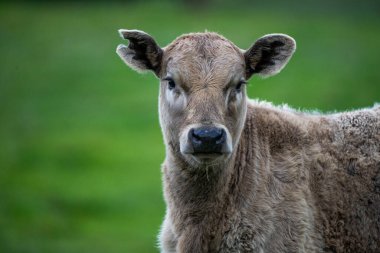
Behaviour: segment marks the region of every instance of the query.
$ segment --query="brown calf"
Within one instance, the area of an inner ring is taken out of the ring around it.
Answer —
[[[273,34],[262,37],[247,50],[242,50],[226,39],[216,33],[196,33],[181,36],[165,48],[160,48],[151,36],[141,31],[133,30],[119,30],[121,36],[129,41],[129,46],[118,45],[117,52],[127,65],[139,71],[152,70],[160,80],[160,121],[166,146],[166,158],[162,166],[167,213],[159,236],[161,252],[184,252],[188,253],[217,252],[380,252],[380,107],[338,114],[322,115],[312,115],[283,107],[275,107],[270,104],[247,99],[245,83],[254,74],[268,76],[278,73],[287,63],[295,50],[295,41],[287,35]]]

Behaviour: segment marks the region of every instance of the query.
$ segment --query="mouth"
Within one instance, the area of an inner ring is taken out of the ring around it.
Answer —
[[[215,158],[220,156],[224,154],[220,152],[207,153],[205,152],[197,152],[192,154],[190,154],[199,158]]]
[[[188,155],[197,157],[202,158],[209,158],[209,157],[213,158],[221,156],[224,156],[229,154],[232,153],[227,150],[213,151],[209,152],[205,151],[193,151],[195,150],[187,151],[187,150],[183,152],[180,152],[184,154],[184,155]]]
[[[213,164],[217,164],[225,160],[229,155],[229,153],[215,152],[210,153],[200,152],[195,152],[197,153],[185,154],[190,158],[198,163],[203,164],[209,164],[209,165]]]

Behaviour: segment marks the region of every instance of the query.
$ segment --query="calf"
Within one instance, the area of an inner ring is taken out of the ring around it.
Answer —
[[[130,41],[128,46],[122,45],[117,46],[117,53],[127,65],[139,71],[150,70],[160,79],[159,109],[161,126],[166,147],[166,157],[162,166],[165,200],[168,207],[159,237],[161,252],[201,253],[208,252],[380,252],[380,106],[351,112],[325,115],[308,114],[285,107],[276,107],[268,103],[247,99],[245,83],[253,75],[269,76],[280,72],[295,51],[296,45],[292,38],[283,34],[270,34],[259,39],[247,50],[242,50],[223,37],[215,33],[194,33],[181,36],[165,48],[160,48],[151,36],[139,30],[120,30],[121,37]]]

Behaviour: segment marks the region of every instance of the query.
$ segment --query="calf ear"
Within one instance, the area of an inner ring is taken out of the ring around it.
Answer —
[[[262,37],[255,42],[244,54],[245,59],[246,63],[246,74],[247,78],[256,73],[262,76],[266,77],[274,75],[278,73],[282,70],[289,60],[293,54],[296,48],[296,43],[294,39],[287,35],[283,34],[270,34]]]
[[[138,71],[144,71],[149,70],[153,71],[157,76],[159,72],[161,67],[161,62],[163,51],[157,44],[153,38],[145,32],[136,30],[128,30],[120,29],[119,33],[122,38],[129,40],[128,46],[121,44],[117,47],[116,52],[127,65],[134,69]]]

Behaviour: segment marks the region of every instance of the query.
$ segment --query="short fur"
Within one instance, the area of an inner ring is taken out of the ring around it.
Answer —
[[[162,78],[173,72],[181,84],[176,93],[169,92],[165,81],[161,81],[160,96],[160,120],[166,146],[166,159],[162,166],[165,198],[167,211],[160,235],[161,252],[355,252],[380,252],[380,106],[355,111],[325,115],[310,114],[253,100],[247,101],[244,88],[242,97],[222,94],[226,90],[231,90],[226,81],[243,75],[247,78],[256,73],[267,75],[275,73],[282,69],[294,51],[295,43],[290,37],[270,37],[259,41],[245,52],[221,36],[213,33],[183,35],[164,49],[158,77]],[[192,124],[209,124],[209,122],[225,125],[233,141],[233,153],[212,163],[199,163],[180,153],[180,135]],[[264,60],[262,54],[271,57]],[[264,48],[265,53],[256,53]]]

